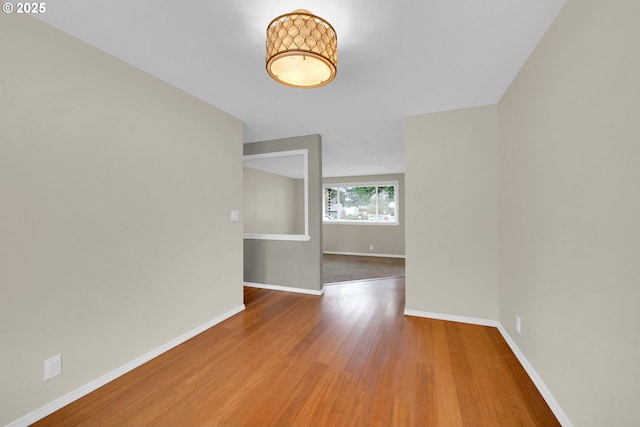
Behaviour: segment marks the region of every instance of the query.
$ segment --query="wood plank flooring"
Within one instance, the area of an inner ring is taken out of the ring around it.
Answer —
[[[37,426],[419,426],[557,426],[558,422],[497,330],[493,328],[404,316],[404,280],[400,278],[329,286],[323,297],[249,288],[245,289],[246,310],[38,422]]]

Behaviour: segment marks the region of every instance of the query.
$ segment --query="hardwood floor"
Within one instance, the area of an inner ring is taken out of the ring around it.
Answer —
[[[250,288],[245,289],[246,310],[38,422],[37,426],[375,426],[554,426],[559,424],[498,331],[494,328],[404,316],[404,283],[402,278],[330,286],[323,297]]]

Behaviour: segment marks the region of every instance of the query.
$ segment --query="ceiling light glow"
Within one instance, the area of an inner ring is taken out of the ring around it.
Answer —
[[[313,88],[326,85],[334,79],[337,71],[337,35],[333,27],[325,20],[304,9],[299,9],[290,13],[279,16],[268,25],[266,33],[266,68],[269,75],[276,81],[285,85],[300,88]]]

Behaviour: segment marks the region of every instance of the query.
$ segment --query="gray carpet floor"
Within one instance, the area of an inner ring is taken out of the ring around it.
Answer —
[[[371,257],[362,256],[343,255],[323,254],[323,284],[342,282],[391,277],[401,277],[405,275],[405,260],[401,258]]]

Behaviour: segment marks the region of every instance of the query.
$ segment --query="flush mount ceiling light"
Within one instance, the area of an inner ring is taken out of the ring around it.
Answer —
[[[278,82],[290,86],[300,88],[313,88],[326,85],[334,79],[337,71],[337,36],[333,27],[325,20],[304,9],[299,9],[290,13],[279,16],[268,25],[266,33],[266,68],[269,75]]]

